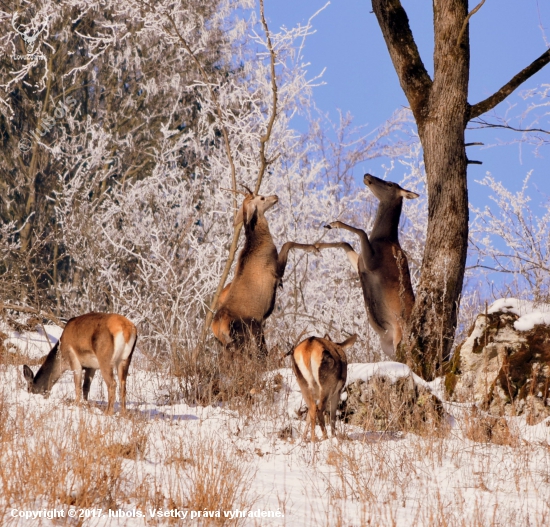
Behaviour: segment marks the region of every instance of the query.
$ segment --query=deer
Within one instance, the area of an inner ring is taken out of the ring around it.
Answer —
[[[369,174],[364,174],[364,182],[374,195],[380,201],[370,237],[363,230],[338,221],[331,222],[324,228],[333,229],[345,229],[359,236],[361,249],[358,255],[347,242],[340,243],[353,267],[359,276],[369,323],[379,337],[382,349],[390,359],[395,359],[398,346],[402,339],[415,302],[415,298],[411,282],[407,256],[400,246],[398,236],[398,228],[404,198],[415,199],[419,197],[417,193],[404,189],[396,183],[383,180]]]
[[[344,350],[353,345],[357,339],[357,334],[353,335],[341,343],[334,343],[327,334],[322,338],[313,336],[303,340],[291,353],[292,367],[308,409],[306,424],[302,437],[305,442],[309,429],[311,433],[311,441],[316,442],[315,428],[317,421],[321,428],[323,436],[323,440],[328,438],[325,423],[325,411],[330,414],[331,437],[337,437],[335,424],[337,409],[342,391],[346,383],[347,375],[347,358]]]
[[[234,279],[223,289],[217,304],[217,311],[212,321],[211,328],[216,338],[223,346],[225,351],[240,349],[252,343],[257,349],[259,358],[265,358],[267,350],[263,328],[264,321],[273,313],[278,287],[281,287],[290,249],[298,249],[315,252],[336,244],[303,244],[295,242],[286,242],[278,253],[271,234],[265,213],[278,203],[278,195],[264,196],[254,193],[243,185],[247,192],[236,191],[244,196],[243,202],[234,220],[235,226],[242,222],[245,230],[245,244],[238,257]]]
[[[107,414],[113,414],[116,395],[116,382],[113,372],[113,367],[117,371],[120,382],[120,403],[122,412],[126,411],[126,381],[131,360],[137,340],[137,331],[135,325],[125,317],[117,314],[97,313],[93,312],[70,319],[67,323],[58,342],[54,345],[35,376],[27,365],[22,366],[29,393],[48,396],[53,386],[65,371],[70,370],[74,371],[74,380],[76,392],[76,404],[80,406],[82,395],[87,402],[91,384],[97,369],[100,369],[108,390]]]

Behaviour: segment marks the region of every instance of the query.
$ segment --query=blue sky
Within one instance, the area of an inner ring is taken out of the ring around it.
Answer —
[[[356,125],[367,124],[373,129],[388,119],[395,109],[408,104],[401,89],[369,0],[334,0],[312,21],[317,33],[308,38],[304,51],[305,59],[310,62],[309,71],[311,78],[327,67],[323,79],[326,84],[317,88],[314,96],[317,106],[337,121],[337,109],[353,114]],[[473,104],[489,96],[546,50],[543,28],[550,43],[550,0],[487,0],[479,12],[472,17],[470,25],[471,45],[471,71],[469,100]],[[471,165],[468,173],[470,200],[476,207],[488,203],[487,190],[473,182],[489,172],[497,179],[503,181],[510,190],[519,190],[527,172],[533,168],[531,183],[533,201],[540,204],[550,196],[550,146],[540,152],[538,158],[533,155],[531,147],[500,146],[492,148],[469,147],[469,158],[483,161],[483,165]],[[291,27],[298,23],[305,24],[310,16],[326,4],[326,0],[265,0],[266,15],[272,31],[282,26]],[[432,71],[433,30],[431,0],[401,0],[409,16],[415,38],[428,71]],[[482,141],[487,145],[518,138],[519,134],[494,129],[467,132],[467,141]],[[524,84],[519,90],[531,88],[544,83],[550,83],[550,64]],[[356,168],[358,177],[367,171],[380,175],[382,161],[378,159]],[[514,94],[496,108],[496,113],[503,115],[510,104],[520,103],[519,97]],[[476,0],[470,2],[470,9],[477,4]]]

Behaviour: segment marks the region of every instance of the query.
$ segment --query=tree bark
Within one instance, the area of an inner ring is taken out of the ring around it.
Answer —
[[[456,327],[460,295],[462,291],[468,244],[468,219],[467,162],[465,147],[465,130],[469,108],[467,99],[469,76],[469,34],[467,29],[461,39],[461,45],[456,45],[468,12],[468,0],[434,1],[434,77],[424,117],[418,120],[419,135],[423,146],[429,202],[427,235],[420,282],[410,323],[410,336],[405,348],[409,353],[408,360],[424,378],[431,379],[435,376],[442,362],[450,353]]]
[[[443,362],[450,353],[456,327],[460,296],[462,290],[468,243],[468,224],[467,159],[465,148],[465,129],[469,120],[489,110],[504,99],[523,82],[550,62],[550,50],[544,53],[493,95],[480,103],[470,106],[467,99],[470,66],[469,20],[482,3],[468,15],[468,0],[433,0],[434,32],[434,79],[430,78],[423,64],[411,31],[406,13],[399,0],[372,0],[373,11],[376,15],[402,88],[409,102],[416,121],[423,150],[427,181],[428,203],[428,223],[426,244],[415,305],[408,326],[408,337],[401,343],[398,353],[399,359],[411,365],[414,371],[429,380],[437,375]]]

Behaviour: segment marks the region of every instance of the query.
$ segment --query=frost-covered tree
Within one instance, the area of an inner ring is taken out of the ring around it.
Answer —
[[[32,3],[11,3],[0,11],[0,137],[2,153],[0,161],[0,219],[5,222],[14,222],[20,244],[17,260],[38,268],[48,262],[47,271],[39,280],[40,292],[55,300],[51,292],[73,280],[75,289],[79,286],[80,276],[64,246],[60,225],[55,220],[56,195],[62,181],[66,183],[87,176],[91,201],[99,200],[115,186],[140,179],[150,174],[156,163],[155,154],[166,140],[165,128],[195,130],[198,101],[191,86],[195,76],[192,60],[184,51],[146,26],[142,15],[143,2],[123,1],[40,0]],[[227,63],[229,43],[220,24],[226,22],[219,0],[185,0],[178,3],[180,16],[184,16],[189,37],[205,70],[230,73],[234,65]],[[183,149],[176,160],[186,170],[186,177],[193,178],[194,165],[205,162],[190,149]],[[34,303],[36,299],[22,272],[18,297]],[[30,47],[24,35],[38,35]],[[164,3],[156,3],[158,10],[165,9]]]
[[[541,214],[537,214],[530,206],[531,199],[528,194],[528,185],[530,174],[523,181],[522,189],[515,193],[511,192],[500,182],[490,175],[478,182],[491,190],[493,205],[480,209],[474,209],[475,216],[471,229],[472,256],[476,258],[474,264],[477,269],[500,273],[503,277],[502,283],[497,288],[499,296],[513,296],[527,298],[538,303],[546,303],[550,301],[550,239],[548,235],[550,228],[550,206],[547,200],[541,207]]]
[[[409,115],[400,111],[371,135],[353,127],[349,115],[335,125],[335,140],[323,131],[327,123],[313,118],[310,132],[303,136],[292,129],[291,122],[297,111],[312,118],[312,80],[307,77],[301,50],[311,26],[271,33],[251,2],[146,2],[139,0],[94,3],[74,0],[54,4],[45,1],[16,19],[28,28],[46,24],[31,59],[19,62],[13,54],[25,54],[25,43],[12,26],[13,13],[2,13],[4,55],[7,74],[2,85],[5,154],[0,161],[7,175],[0,209],[10,247],[4,277],[18,270],[16,297],[43,308],[49,300],[65,317],[96,309],[121,312],[139,323],[148,351],[177,354],[194,346],[220,285],[224,268],[229,269],[238,238],[231,225],[238,202],[224,189],[243,183],[280,196],[280,206],[268,216],[278,246],[288,240],[314,242],[328,235],[322,227],[329,219],[340,218],[369,228],[377,202],[365,188],[356,188],[351,174],[357,163],[383,155],[403,155],[402,162],[410,167],[407,184],[411,189],[424,184],[417,142],[396,140],[395,132],[408,131]],[[304,332],[360,333],[364,340],[362,357],[377,355],[377,341],[371,341],[358,283],[341,254],[327,252],[320,255],[297,254],[292,256],[275,312],[267,327],[271,345]],[[404,247],[409,253],[415,281],[418,277],[425,229],[419,201],[404,218]]]

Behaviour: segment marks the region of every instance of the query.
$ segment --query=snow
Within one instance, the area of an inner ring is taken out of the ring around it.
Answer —
[[[515,329],[519,331],[527,331],[531,330],[537,325],[550,325],[550,304],[536,304],[530,301],[522,300],[514,298],[497,299],[488,309],[488,314],[499,312],[512,313],[520,317],[514,324]]]
[[[537,325],[550,325],[550,312],[542,313],[544,312],[537,311],[521,316],[514,324],[515,329],[519,331],[528,331],[532,329]]]
[[[4,341],[4,345],[10,352],[19,351],[31,359],[37,359],[45,356],[58,341],[62,333],[63,329],[56,325],[44,325],[44,329],[38,325],[35,331],[24,331],[20,332],[12,330],[6,325],[0,321],[0,330],[8,336]]]
[[[278,511],[285,517],[245,518],[240,525],[280,525],[295,526],[334,525],[427,526],[443,524],[472,525],[543,525],[550,514],[550,486],[546,467],[550,466],[550,418],[535,426],[528,426],[523,418],[507,418],[509,425],[519,439],[519,447],[475,443],[466,438],[464,430],[468,420],[468,405],[443,403],[452,416],[450,434],[444,437],[374,432],[339,422],[339,429],[346,434],[347,440],[330,439],[316,444],[302,442],[299,435],[304,425],[295,412],[304,404],[291,368],[282,368],[269,374],[268,379],[280,374],[284,381],[273,403],[263,402],[246,413],[222,405],[206,406],[165,403],[178,388],[177,380],[161,372],[148,371],[133,363],[128,378],[129,418],[121,415],[105,416],[106,388],[99,372],[92,383],[89,406],[75,407],[72,374],[68,371],[54,387],[49,398],[27,393],[20,367],[0,366],[0,411],[4,402],[5,422],[16,422],[20,415],[40,428],[26,438],[24,459],[32,457],[32,449],[40,446],[40,438],[47,430],[54,453],[83,425],[94,438],[99,430],[107,430],[102,440],[124,443],[136,428],[147,437],[147,451],[134,459],[125,459],[119,489],[126,489],[130,495],[139,486],[153,480],[155,491],[166,498],[192,486],[193,462],[183,469],[173,460],[177,457],[193,459],[205,445],[213,445],[216,466],[221,466],[224,455],[236,466],[247,468],[251,479],[243,489],[250,497],[248,509],[254,511]],[[427,383],[412,373],[407,366],[392,361],[374,364],[349,364],[348,385],[358,379],[366,381],[374,375],[384,375],[393,380],[411,375],[415,381],[437,393],[442,380]],[[25,352],[47,354],[49,346],[42,332],[10,332],[9,341]],[[32,505],[12,499],[7,507],[0,482],[0,507],[8,511],[0,523],[23,526],[31,523],[6,516],[12,508],[29,509],[53,508],[53,504],[36,496]],[[103,516],[87,520],[87,524],[96,527],[146,525],[143,518]],[[0,458],[5,467],[18,462],[22,454],[7,440]],[[116,502],[117,507],[125,511],[143,511],[150,523],[149,510],[136,498]],[[45,330],[51,338],[59,338],[61,329],[49,326]],[[172,525],[173,519],[154,518],[154,525]],[[291,440],[280,438],[280,431],[293,429]],[[55,520],[43,520],[35,525],[55,526]],[[170,507],[167,500],[156,507],[167,511]],[[184,523],[204,524],[198,519],[187,518]],[[56,471],[65,470],[61,462]]]
[[[368,382],[370,378],[377,375],[386,377],[393,382],[401,378],[412,376],[415,383],[430,389],[430,384],[422,379],[417,375],[413,373],[407,365],[396,362],[386,361],[375,363],[361,363],[349,364],[348,369],[347,385],[351,384],[357,380]]]
[[[348,371],[347,375],[346,386],[354,383],[355,381],[360,380],[367,382],[374,376],[383,376],[388,378],[392,382],[404,377],[412,376],[415,383],[431,390],[434,394],[438,395],[438,382],[429,383],[422,379],[417,375],[413,373],[407,365],[401,363],[389,361],[374,363],[354,363],[348,364]],[[278,374],[282,376],[283,380],[283,388],[286,397],[285,404],[289,416],[293,418],[300,414],[300,410],[304,404],[299,386],[293,373],[291,368],[281,368],[270,373],[267,378],[271,379]],[[341,396],[341,400],[346,400],[348,392],[344,391]]]

